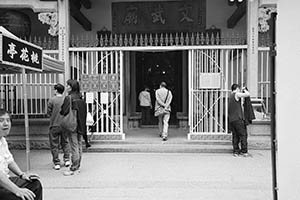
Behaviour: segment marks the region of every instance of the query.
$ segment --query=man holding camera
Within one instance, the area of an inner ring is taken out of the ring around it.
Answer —
[[[242,104],[243,102],[242,100],[247,97],[250,97],[250,94],[246,88],[244,88],[241,90],[239,85],[234,83],[231,87],[232,92],[229,97],[228,106],[228,113],[230,130],[232,131],[232,139],[233,151],[233,155],[236,156],[243,155],[241,156],[247,157],[248,155],[247,134],[247,130],[245,120],[244,112]]]

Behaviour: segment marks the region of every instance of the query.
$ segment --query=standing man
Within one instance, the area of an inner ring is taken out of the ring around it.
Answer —
[[[250,97],[250,94],[246,88],[244,88],[241,90],[239,85],[234,83],[231,87],[232,92],[229,97],[228,108],[229,125],[232,132],[232,136],[233,154],[234,156],[243,155],[241,156],[248,157],[247,136],[247,132],[244,114],[244,111],[242,107],[242,100],[246,97]]]
[[[142,116],[142,124],[150,124],[150,112],[152,108],[151,98],[149,90],[149,87],[145,86],[143,91],[140,92],[139,97],[140,104],[141,108]]]
[[[170,118],[171,106],[170,106],[172,99],[172,95],[171,91],[166,88],[167,86],[168,85],[164,82],[161,82],[160,87],[155,93],[156,100],[155,105],[155,112],[157,112],[161,109],[163,109],[163,110],[162,114],[159,114],[158,117],[158,123],[160,135],[163,139],[163,141],[166,141],[168,136],[168,128],[169,124],[168,123]]]
[[[69,167],[71,163],[70,162],[70,147],[68,141],[67,133],[61,128],[60,123],[62,117],[59,113],[64,100],[63,94],[64,90],[64,86],[61,84],[57,83],[54,87],[55,92],[55,96],[51,98],[48,102],[47,114],[49,115],[50,119],[49,134],[50,146],[55,170],[59,170],[61,166],[60,160],[59,157],[59,147],[60,143],[63,150],[64,156],[63,155],[64,163],[65,167]]]

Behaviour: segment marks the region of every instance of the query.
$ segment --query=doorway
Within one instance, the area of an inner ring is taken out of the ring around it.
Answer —
[[[176,113],[182,111],[182,71],[183,55],[182,51],[166,51],[164,52],[136,52],[136,94],[140,93],[144,88],[144,86],[149,87],[150,91],[152,106],[154,109],[155,99],[155,90],[158,89],[161,82],[164,81],[167,83],[167,88],[172,92],[173,98],[171,105],[172,110],[169,125],[177,125],[177,120]],[[157,125],[157,119],[154,115],[154,112],[152,108],[150,115],[150,122],[147,123],[143,122],[139,125],[144,126],[148,126]],[[136,109],[139,113],[141,110],[139,104],[138,95],[137,96],[136,103]]]

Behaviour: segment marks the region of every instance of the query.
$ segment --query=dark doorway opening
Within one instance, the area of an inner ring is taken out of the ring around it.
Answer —
[[[165,52],[136,52],[136,94],[139,94],[143,90],[145,85],[150,88],[150,92],[152,104],[153,109],[154,108],[155,98],[155,90],[158,89],[161,82],[164,81],[167,83],[167,88],[171,91],[173,95],[173,99],[171,105],[172,110],[169,125],[177,125],[176,113],[182,111],[182,67],[183,51],[167,51]],[[140,124],[143,125],[157,125],[157,118],[153,115],[154,112],[152,108],[150,116],[151,114],[151,119],[149,124]],[[137,99],[137,105],[136,110],[140,112],[141,110],[139,103],[138,96]]]

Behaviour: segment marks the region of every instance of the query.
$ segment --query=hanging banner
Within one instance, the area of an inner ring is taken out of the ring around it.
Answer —
[[[1,47],[0,58],[0,62],[1,62],[5,64],[13,66],[20,65],[25,68],[37,71],[42,71],[42,59],[43,57],[42,48],[30,43],[20,39],[12,38],[8,37],[4,35],[0,35],[0,43]]]
[[[204,31],[206,26],[206,0],[188,0],[184,1],[166,1],[132,2],[113,2],[112,5],[112,32],[117,34],[126,33],[155,33],[172,32],[197,32]]]

